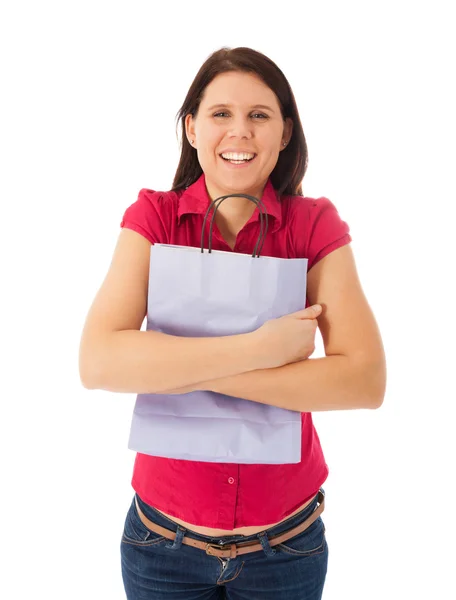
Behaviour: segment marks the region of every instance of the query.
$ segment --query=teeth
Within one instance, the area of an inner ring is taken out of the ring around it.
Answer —
[[[222,154],[222,157],[229,160],[248,160],[254,157],[254,154],[242,153],[235,153],[230,152]]]

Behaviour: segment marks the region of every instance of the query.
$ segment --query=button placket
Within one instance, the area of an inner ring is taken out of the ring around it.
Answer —
[[[239,477],[239,468],[235,465],[230,465],[226,464],[221,470],[220,475],[221,475],[219,493],[220,503],[218,513],[218,518],[219,526],[224,529],[233,529],[236,518],[236,507],[238,491]]]

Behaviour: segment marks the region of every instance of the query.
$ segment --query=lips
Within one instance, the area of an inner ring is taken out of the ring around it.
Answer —
[[[257,154],[249,150],[233,149],[225,149],[227,150],[223,150],[219,155],[225,154],[228,153],[243,154],[241,153],[249,154],[253,154],[255,158],[256,155]]]
[[[220,155],[220,157],[224,164],[224,167],[228,170],[238,170],[247,169],[256,158],[257,154],[252,159],[237,163],[230,162],[230,160],[228,159],[224,159]]]
[[[230,162],[230,160],[236,160],[234,159],[227,159],[222,156],[223,153],[222,152],[219,156],[226,162]],[[257,154],[253,154],[255,155],[250,159],[248,159],[244,162],[250,162],[256,158]]]

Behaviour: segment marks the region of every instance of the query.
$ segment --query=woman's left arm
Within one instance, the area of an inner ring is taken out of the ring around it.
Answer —
[[[347,244],[329,254],[314,265],[307,275],[307,297],[310,305],[320,304],[323,310],[318,319],[318,325],[324,342],[325,357],[305,360],[280,367],[244,373],[231,377],[198,383],[191,387],[171,390],[164,393],[176,394],[199,390],[207,390],[300,412],[370,408],[379,408],[383,402],[386,388],[386,360],[381,336],[374,316],[365,296],[359,279],[351,245]]]

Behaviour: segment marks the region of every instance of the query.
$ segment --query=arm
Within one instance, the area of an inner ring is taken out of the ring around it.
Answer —
[[[309,327],[309,316],[312,320],[320,309],[310,307],[267,323],[256,331],[243,334],[213,337],[191,337],[171,335],[156,331],[140,331],[147,310],[150,245],[149,241],[134,231],[123,229],[119,237],[109,271],[89,311],[83,331],[80,345],[79,360],[81,381],[86,388],[129,393],[162,393],[171,388],[179,388],[191,386],[198,382],[213,379],[220,379],[255,370],[274,368],[306,357],[309,352],[309,332],[312,343],[316,329],[316,321]]]
[[[109,270],[93,302],[86,319],[81,339],[79,353],[80,378],[85,388],[132,393],[159,393],[167,388],[186,386],[202,380],[227,377],[266,366],[252,349],[252,334],[245,334],[217,337],[189,338],[170,335],[155,331],[140,331],[141,326],[147,311],[148,286],[150,255],[150,242],[135,231],[124,229],[120,233]]]
[[[349,358],[343,355],[334,355],[321,358],[309,359],[272,369],[258,370],[225,378],[202,382],[185,388],[170,390],[164,393],[185,393],[199,389],[211,391],[295,411],[304,412],[369,408],[376,408],[381,404],[380,391],[383,386],[383,370],[380,366],[351,362]]]
[[[144,331],[128,330],[113,332],[105,336],[99,344],[99,359],[96,380],[90,385],[90,389],[103,389],[109,391],[129,393],[161,393],[170,386],[177,387],[188,386],[205,379],[229,377],[244,372],[252,371],[258,368],[249,333],[230,336],[199,338],[188,338],[169,335],[154,331]]]
[[[322,305],[323,311],[317,321],[324,341],[326,357],[309,359],[272,369],[259,370],[226,378],[205,381],[182,390],[172,390],[171,393],[183,393],[197,389],[204,389],[279,407],[304,412],[379,407],[383,401],[386,383],[386,362],[381,338],[375,319],[362,291],[356,270],[351,246],[347,245],[332,252],[321,260],[309,271],[307,295],[310,303]]]

